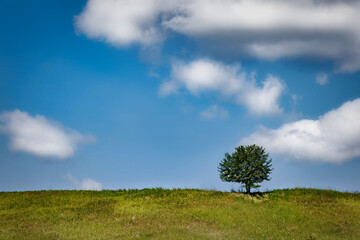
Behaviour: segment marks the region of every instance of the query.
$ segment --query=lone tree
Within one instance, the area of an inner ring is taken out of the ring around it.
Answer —
[[[246,190],[246,193],[250,193],[250,189],[260,187],[259,183],[263,182],[265,180],[270,180],[269,175],[273,169],[271,163],[272,159],[268,160],[269,154],[265,152],[264,148],[254,144],[252,145],[244,146],[242,145],[235,148],[235,152],[231,154],[227,153],[226,152],[225,157],[219,165],[218,170],[222,181],[242,183]]]

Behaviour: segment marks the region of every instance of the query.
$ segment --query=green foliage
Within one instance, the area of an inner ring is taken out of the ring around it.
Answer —
[[[246,189],[247,193],[250,193],[250,189],[260,187],[259,183],[263,182],[265,180],[270,180],[269,175],[273,169],[271,167],[271,163],[272,159],[268,160],[269,154],[265,152],[265,148],[255,145],[242,146],[244,145],[235,148],[235,152],[231,154],[227,153],[226,152],[225,157],[219,165],[218,170],[222,181],[231,182],[242,183]]]

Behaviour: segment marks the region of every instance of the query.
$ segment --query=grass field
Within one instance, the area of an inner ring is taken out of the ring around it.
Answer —
[[[279,190],[251,196],[240,193],[233,193],[214,191],[186,189],[167,190],[163,189],[146,189],[142,190],[94,191],[47,191],[25,192],[0,192],[0,239],[158,239],[314,239],[360,239],[360,193],[344,193],[326,190],[306,189]]]

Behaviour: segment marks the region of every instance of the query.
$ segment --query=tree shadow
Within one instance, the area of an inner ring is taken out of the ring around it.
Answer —
[[[262,199],[266,197],[266,195],[273,192],[272,190],[262,191],[264,192],[258,191],[247,193],[248,192],[241,190],[243,189],[238,189],[240,190],[236,191],[233,189],[232,188],[231,192],[236,193],[241,193],[245,195],[253,197],[258,199]]]
[[[271,193],[269,192],[251,192],[249,193],[244,193],[246,194],[256,198],[261,199],[265,197],[265,194]]]

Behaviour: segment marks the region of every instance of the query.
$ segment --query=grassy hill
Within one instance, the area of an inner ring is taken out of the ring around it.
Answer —
[[[342,193],[334,191],[309,189],[278,190],[267,193],[250,196],[239,193],[186,189],[186,190],[146,189],[142,190],[94,191],[47,191],[25,192],[0,192],[0,239],[158,239],[313,239],[360,239],[360,193]]]

